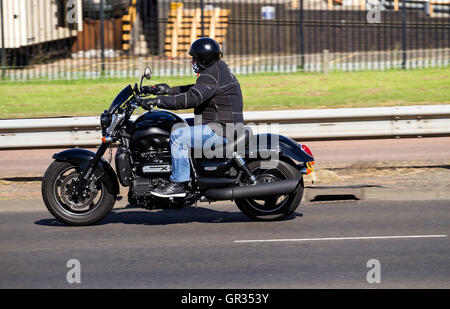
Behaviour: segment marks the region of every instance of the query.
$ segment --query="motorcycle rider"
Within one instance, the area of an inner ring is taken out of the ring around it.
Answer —
[[[243,100],[240,85],[238,81],[222,58],[222,52],[218,43],[213,38],[200,38],[192,43],[188,54],[193,57],[191,62],[194,72],[199,74],[195,84],[170,88],[167,84],[155,85],[157,97],[143,100],[141,106],[147,110],[156,105],[160,108],[172,110],[194,108],[195,122],[194,126],[179,128],[172,131],[170,138],[172,164],[173,168],[169,185],[152,191],[153,195],[165,198],[186,196],[186,186],[190,179],[189,148],[202,148],[206,142],[212,145],[226,143],[225,125],[230,124],[243,124]]]

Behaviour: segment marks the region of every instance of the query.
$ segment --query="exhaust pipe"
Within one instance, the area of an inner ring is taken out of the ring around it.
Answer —
[[[241,186],[230,187],[226,188],[214,189],[210,189],[206,191],[205,196],[207,199],[215,201],[224,200],[229,200],[243,198],[255,198],[275,195],[290,194],[296,190],[298,185],[302,178],[298,179],[293,179],[278,181],[271,183],[264,183],[255,185]]]

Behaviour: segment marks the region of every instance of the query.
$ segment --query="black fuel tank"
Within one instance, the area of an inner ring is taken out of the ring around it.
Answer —
[[[177,123],[182,123],[185,121],[175,114],[164,110],[153,110],[140,116],[134,123],[133,133],[131,138],[130,149],[143,152],[153,150],[170,150],[170,135],[172,127]]]

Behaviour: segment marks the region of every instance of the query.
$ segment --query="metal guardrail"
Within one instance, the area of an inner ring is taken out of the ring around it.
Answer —
[[[407,137],[450,136],[450,105],[430,105],[428,106],[407,106],[364,108],[351,108],[329,109],[262,111],[253,111],[245,112],[244,116],[246,123],[252,127],[255,133],[278,133],[297,140],[322,140]],[[68,117],[66,118],[15,119],[0,120],[0,149],[67,147],[95,146],[100,144],[101,133],[99,117]],[[179,114],[185,118],[191,118],[194,114]]]

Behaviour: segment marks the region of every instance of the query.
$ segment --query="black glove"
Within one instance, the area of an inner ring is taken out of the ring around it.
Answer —
[[[159,101],[155,98],[150,98],[146,99],[143,99],[139,104],[142,108],[146,110],[150,110],[154,108],[153,107],[157,105],[157,101]]]
[[[162,83],[164,84],[158,84],[154,86],[153,87],[153,94],[158,95],[172,95],[172,89],[168,84]]]

